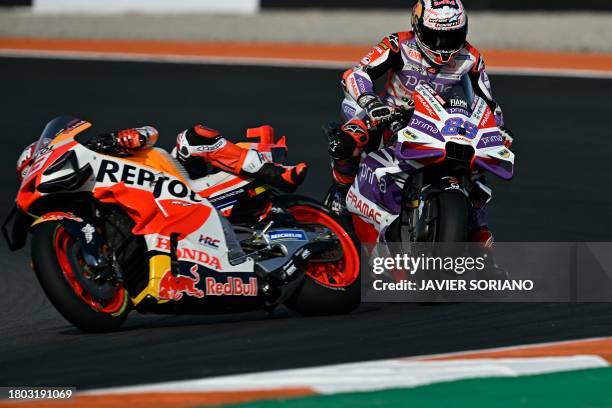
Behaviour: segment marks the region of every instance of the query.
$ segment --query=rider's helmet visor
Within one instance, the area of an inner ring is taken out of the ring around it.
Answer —
[[[449,63],[466,44],[467,32],[467,25],[457,29],[449,30],[435,30],[422,25],[417,34],[417,38],[420,43],[423,52],[434,62],[441,65]]]

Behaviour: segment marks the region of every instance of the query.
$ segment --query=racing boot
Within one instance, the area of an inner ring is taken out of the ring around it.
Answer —
[[[482,246],[483,250],[478,256],[484,255],[486,257],[484,274],[479,278],[494,279],[499,279],[506,280],[510,278],[510,276],[507,271],[498,265],[495,259],[495,245],[493,235],[486,225],[470,232],[469,237],[469,241],[473,243],[477,243]]]
[[[253,178],[264,183],[288,192],[294,192],[303,181],[307,172],[307,166],[304,162],[294,166],[283,166],[269,161],[254,149],[245,149],[224,138],[219,131],[207,127],[201,124],[197,124],[193,127],[182,132],[177,136],[176,156],[187,170],[191,178],[198,178],[210,173],[212,169],[207,169],[208,165],[218,169],[224,170],[244,177]]]
[[[302,163],[292,166],[282,166],[278,164],[270,162],[265,162],[254,172],[247,171],[243,168],[241,175],[254,178],[256,180],[287,192],[294,192],[303,182],[308,170],[307,164]],[[253,149],[251,152],[255,152]]]
[[[333,213],[340,218],[348,222],[351,219],[346,206],[346,198],[349,190],[357,174],[359,163],[358,157],[352,157],[344,160],[333,159],[332,164],[332,172],[333,180],[332,185],[327,194],[324,200],[324,205]]]
[[[469,235],[470,242],[477,243],[481,244],[485,249],[493,251],[494,245],[494,240],[493,235],[489,229],[485,226],[472,231]]]
[[[332,212],[340,218],[345,219],[350,218],[346,206],[346,197],[349,189],[355,178],[358,171],[360,155],[369,140],[369,133],[366,125],[361,119],[354,118],[342,125],[335,123],[331,123],[323,127],[323,131],[328,139],[328,153],[332,160],[332,174],[334,181],[324,201],[324,205]]]

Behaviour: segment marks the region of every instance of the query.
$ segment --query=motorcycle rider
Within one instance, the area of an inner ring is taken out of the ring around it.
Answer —
[[[294,191],[303,181],[307,171],[307,166],[304,162],[293,166],[282,166],[268,161],[256,150],[242,148],[221,136],[217,130],[208,128],[200,123],[178,134],[176,144],[177,158],[185,167],[192,178],[200,177],[206,174],[207,165],[245,177],[252,178],[277,188],[287,191]],[[156,143],[160,133],[150,125],[142,127],[126,129],[110,133],[105,135],[115,140],[118,146],[127,152],[152,148]],[[23,152],[17,162],[17,174],[23,178],[32,162],[32,155],[36,142],[28,146]],[[264,125],[263,131],[273,132],[272,128]]]
[[[442,93],[461,83],[467,85],[477,95],[483,98],[494,112],[496,121],[502,132],[507,147],[511,146],[513,139],[510,131],[505,128],[502,110],[493,98],[488,76],[485,70],[484,59],[476,49],[466,41],[468,29],[468,18],[461,0],[418,0],[412,10],[412,31],[394,33],[385,38],[364,57],[358,65],[346,71],[341,79],[345,97],[342,104],[342,114],[345,122],[342,126],[327,130],[329,141],[328,150],[332,160],[333,186],[326,204],[339,215],[346,212],[346,195],[357,174],[361,153],[377,150],[383,137],[385,142],[389,141],[390,131],[369,132],[365,119],[378,123],[388,121],[399,108],[410,114],[413,110],[413,92],[420,83],[428,84],[438,92]],[[493,246],[493,237],[488,228],[486,202],[475,203],[470,215],[470,240]],[[389,75],[384,90],[378,96],[373,83],[385,74]]]
[[[176,157],[187,170],[192,178],[202,176],[202,164],[207,163],[216,168],[246,177],[253,178],[264,183],[283,190],[293,192],[304,180],[308,167],[304,162],[293,166],[282,166],[266,160],[260,153],[253,149],[245,149],[240,147],[221,136],[219,131],[198,124],[178,134],[176,142]],[[263,132],[269,132],[273,133],[273,129],[269,126],[263,126],[255,130]]]

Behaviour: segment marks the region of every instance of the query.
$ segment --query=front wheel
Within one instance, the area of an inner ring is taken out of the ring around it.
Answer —
[[[307,230],[325,227],[335,234],[339,242],[338,247],[328,253],[321,254],[319,258],[307,263],[305,272],[306,276],[302,285],[285,304],[293,310],[303,315],[312,316],[328,315],[349,313],[359,306],[361,297],[360,278],[360,262],[358,245],[356,240],[345,225],[335,217],[326,208],[312,200],[297,196],[286,196],[283,207]],[[326,256],[330,261],[325,261]]]
[[[469,204],[466,197],[460,193],[452,192],[443,192],[437,196],[438,206],[438,213],[435,230],[436,233],[435,242],[468,242],[468,212]]]
[[[51,302],[60,313],[71,323],[78,328],[86,332],[107,332],[117,330],[124,322],[129,312],[129,299],[127,290],[121,285],[114,285],[107,281],[100,282],[93,279],[91,273],[82,256],[80,244],[66,230],[59,222],[49,221],[39,225],[33,230],[31,248],[33,266],[38,279],[44,291]]]

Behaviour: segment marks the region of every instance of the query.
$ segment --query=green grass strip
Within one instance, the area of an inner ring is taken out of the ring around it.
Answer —
[[[532,376],[474,379],[434,384],[426,386],[370,392],[338,394],[325,396],[316,396],[294,399],[265,401],[235,405],[241,408],[272,408],[281,407],[285,408],[346,407],[356,408],[373,407],[392,407],[429,408],[433,407],[456,408],[473,408],[477,407],[496,408],[534,407],[575,408],[612,408],[612,368],[602,368]]]

